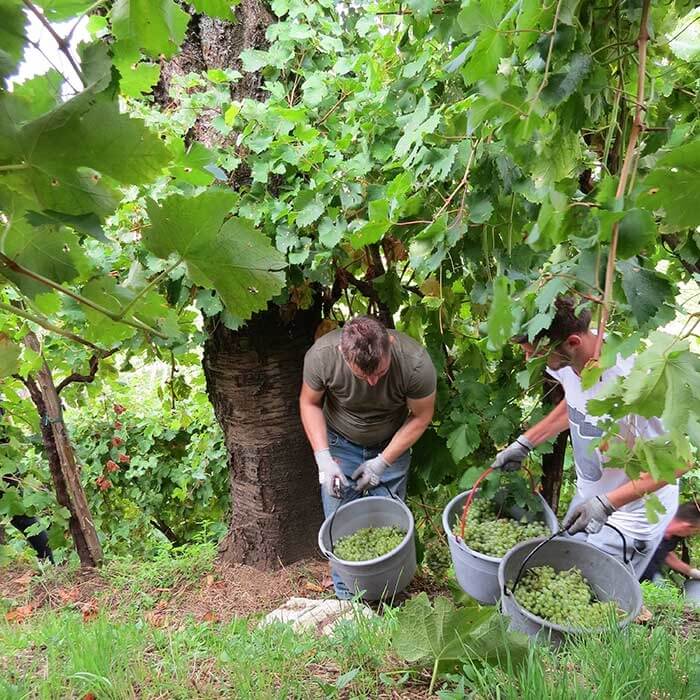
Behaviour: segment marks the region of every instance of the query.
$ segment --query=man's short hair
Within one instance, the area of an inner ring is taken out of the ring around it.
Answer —
[[[696,503],[692,502],[680,504],[675,514],[675,518],[691,524],[696,527],[700,526],[700,509]]]
[[[536,343],[546,337],[551,343],[556,344],[563,342],[571,335],[578,334],[583,334],[588,331],[592,315],[590,309],[584,307],[577,315],[576,310],[577,305],[575,299],[569,296],[557,297],[554,303],[556,311],[553,319],[549,327],[538,332],[532,342]],[[528,342],[528,334],[522,334],[513,338],[514,342],[521,343]]]
[[[377,370],[381,362],[386,356],[390,350],[390,340],[386,327],[376,318],[364,315],[355,317],[346,323],[342,330],[340,344],[341,351],[346,361],[353,364],[364,373],[370,374]]]

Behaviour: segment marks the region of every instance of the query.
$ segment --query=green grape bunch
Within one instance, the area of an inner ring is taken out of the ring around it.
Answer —
[[[493,505],[485,500],[475,500],[470,507],[465,527],[464,543],[471,550],[496,558],[502,558],[508,551],[521,542],[529,539],[551,535],[549,527],[545,523],[538,521],[528,522],[526,518],[519,520],[497,513]],[[453,534],[460,537],[460,523],[458,520],[453,529]]]
[[[370,527],[360,529],[351,535],[339,539],[335,545],[333,553],[337,558],[348,561],[367,561],[387,554],[400,545],[407,533],[396,527]]]
[[[515,592],[515,598],[520,605],[534,615],[559,625],[588,629],[607,627],[611,621],[624,617],[625,613],[615,601],[601,601],[597,600],[589,583],[577,567],[557,572],[550,566],[532,567],[524,573]]]

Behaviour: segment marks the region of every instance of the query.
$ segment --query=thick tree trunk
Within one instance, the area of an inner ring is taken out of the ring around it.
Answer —
[[[542,495],[556,514],[558,508],[561,488],[563,480],[563,471],[566,449],[569,435],[569,431],[564,431],[555,439],[553,452],[543,456]],[[546,410],[552,410],[564,397],[564,392],[560,385],[545,375],[543,403]]]
[[[58,503],[70,511],[69,527],[82,567],[94,567],[100,565],[102,558],[102,551],[80,479],[78,468],[72,446],[64,423],[60,400],[48,365],[44,363],[34,377],[28,377],[25,383],[40,416],[41,431]],[[36,352],[40,352],[39,341],[32,332],[25,336],[25,344]]]
[[[296,313],[291,319],[284,317],[280,308],[271,306],[267,312],[259,314],[238,331],[232,331],[213,319],[207,321],[209,337],[205,344],[203,361],[209,397],[224,433],[229,454],[231,499],[230,531],[221,546],[221,558],[265,568],[274,568],[314,553],[321,512],[316,468],[300,422],[298,404],[304,353],[313,342],[313,334],[321,318],[317,310]],[[162,64],[161,80],[154,93],[157,102],[164,106],[171,103],[168,90],[173,77],[209,69],[240,69],[240,54],[245,49],[266,49],[265,32],[275,19],[264,0],[243,0],[235,7],[236,23],[231,23],[202,16],[193,16],[183,47],[176,57]],[[203,111],[187,136],[188,140],[200,142],[207,146],[236,148],[236,134],[224,137],[210,122],[219,113]],[[246,98],[264,100],[266,96],[261,90],[262,75],[248,72],[231,89],[232,100]],[[248,168],[240,167],[229,175],[229,185],[235,190],[250,180]]]
[[[209,396],[224,434],[229,454],[231,501],[230,530],[220,546],[221,557],[225,560],[271,569],[314,554],[318,527],[322,519],[316,467],[301,425],[298,408],[304,354],[313,342],[314,331],[320,320],[318,310],[300,311],[287,323],[278,308],[271,305],[270,310],[257,315],[240,330],[233,332],[220,323],[209,322],[209,338],[205,344],[203,362]]]

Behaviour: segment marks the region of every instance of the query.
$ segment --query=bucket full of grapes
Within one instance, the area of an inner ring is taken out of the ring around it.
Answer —
[[[512,499],[508,488],[499,488],[497,492],[490,495],[486,489],[477,491],[470,505],[468,515],[462,529],[462,516],[471,491],[464,492],[450,501],[443,512],[443,527],[446,534],[457,581],[462,590],[483,604],[496,604],[502,593],[498,581],[498,568],[506,552],[520,542],[557,532],[559,528],[556,516],[543,498],[538,494],[529,493],[526,508]]]
[[[567,636],[598,632],[615,626],[621,628],[636,618],[642,606],[642,593],[637,579],[626,565],[587,542],[566,535],[525,542],[513,548],[503,559],[499,567],[498,578],[502,593],[501,604],[503,614],[510,619],[510,628],[534,636],[541,635],[557,647]]]
[[[414,519],[408,507],[401,500],[379,496],[366,496],[342,505],[324,521],[319,531],[318,542],[321,551],[331,562],[333,567],[351,592],[359,592],[365,600],[390,600],[398,593],[405,589],[413,578],[416,570],[416,553],[414,537]]]

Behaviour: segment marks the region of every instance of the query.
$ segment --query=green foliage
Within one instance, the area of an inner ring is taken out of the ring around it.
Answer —
[[[144,233],[144,244],[161,259],[175,253],[186,263],[189,276],[193,283],[215,289],[230,312],[245,320],[254,312],[265,308],[269,298],[279,293],[284,284],[284,259],[270,244],[266,237],[245,221],[237,218],[223,219],[233,204],[233,194],[220,190],[212,190],[189,198],[173,194],[159,206],[152,202],[148,208],[151,225]]]
[[[100,385],[65,397],[68,430],[75,447],[91,512],[105,551],[109,554],[143,553],[198,540],[215,541],[223,534],[228,506],[228,463],[222,436],[203,388],[203,377],[196,375],[164,389],[150,387],[142,370],[127,385],[122,381]],[[20,404],[4,404],[15,425],[9,425],[11,444],[4,449],[0,463],[0,474],[16,475],[23,489],[7,488],[0,502],[0,518],[18,513],[38,516],[44,526],[48,527],[52,544],[63,556],[68,512],[57,505],[48,487],[51,480],[39,436],[16,426],[28,427],[18,419],[16,411],[25,408]]]
[[[519,635],[503,633],[498,616],[494,608],[480,606],[472,601],[470,605],[457,607],[448,599],[440,596],[431,602],[424,591],[408,601],[398,613],[394,632],[392,636],[392,647],[399,657],[410,664],[421,667],[432,667],[433,672],[429,693],[432,691],[438,672],[453,670],[460,661],[474,660],[493,665],[500,664],[509,654],[514,658],[525,649],[524,639]]]
[[[204,338],[194,321],[196,308],[235,329],[271,302],[293,312],[323,298],[329,317],[384,307],[401,328],[426,345],[441,377],[435,425],[417,451],[415,489],[455,481],[466,468],[483,467],[535,414],[522,394],[539,386],[539,369],[533,364],[517,379],[523,360],[509,349],[508,338],[520,327],[532,337],[550,322],[555,295],[570,292],[585,300],[599,299],[614,226],[621,230],[608,338],[630,335],[651,342],[639,366],[648,367],[659,338],[651,333],[674,318],[678,283],[691,284],[698,251],[695,180],[698,171],[697,82],[688,35],[678,32],[696,17],[682,1],[650,7],[643,131],[623,196],[615,197],[635,114],[640,11],[621,4],[609,6],[575,2],[410,2],[397,14],[395,3],[376,0],[341,14],[331,2],[273,1],[266,36],[227,65],[183,75],[171,70],[156,90],[161,61],[176,56],[187,36],[207,25],[206,17],[190,23],[192,12],[230,21],[235,3],[195,0],[192,7],[172,1],[117,0],[89,20],[94,39],[77,50],[84,86],[68,99],[62,98],[62,77],[53,72],[10,86],[6,79],[15,69],[26,43],[20,2],[0,1],[0,272],[3,309],[22,313],[1,329],[15,343],[38,324],[50,329],[43,355],[61,374],[86,363],[89,352],[118,349],[126,356],[181,355]],[[671,459],[687,459],[699,443],[697,412],[687,399],[700,374],[689,344],[695,325],[680,330],[679,355],[669,352],[657,383],[637,373],[621,383],[615,415],[641,404],[661,409],[669,440],[627,449],[617,442],[614,457],[634,474],[651,458],[655,474],[669,474]],[[82,0],[45,0],[39,3],[50,20],[76,20],[90,5]],[[207,145],[192,142],[192,134],[206,132]],[[36,368],[22,353],[20,372]],[[257,92],[246,91],[252,71]]]

